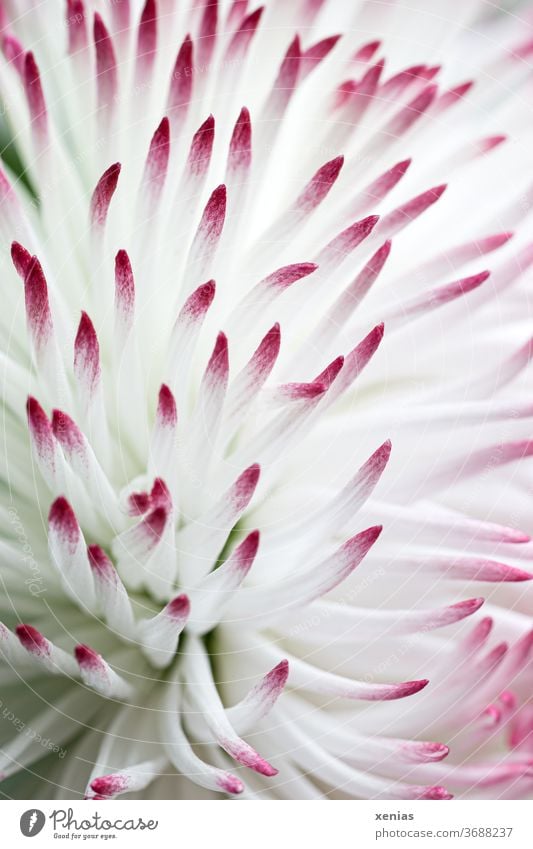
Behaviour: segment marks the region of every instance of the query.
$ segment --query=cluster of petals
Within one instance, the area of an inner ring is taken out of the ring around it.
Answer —
[[[55,746],[52,753],[8,721],[0,729],[0,788],[5,795],[38,798],[187,797],[212,793],[251,798],[435,799],[524,797],[533,789],[531,460],[533,407],[528,386],[533,343],[527,317],[533,246],[528,240],[533,187],[524,184],[533,131],[522,104],[533,47],[513,20],[488,16],[483,2],[468,3],[458,16],[363,2],[329,0],[201,2],[67,0],[62,20],[55,2],[6,1],[0,8],[0,87],[12,144],[0,174],[2,429],[1,476],[6,497],[0,516],[0,680],[12,714]],[[476,80],[457,78],[454,67],[471,68]],[[413,64],[421,53],[445,64]]]

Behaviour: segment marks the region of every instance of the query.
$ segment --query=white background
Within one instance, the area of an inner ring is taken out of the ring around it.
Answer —
[[[20,801],[5,801],[1,809],[2,830],[1,845],[7,847],[42,847],[71,845],[125,847],[133,846],[202,849],[212,846],[221,849],[320,849],[366,849],[370,847],[408,847],[412,849],[431,847],[495,849],[533,849],[533,801],[466,801],[378,802],[354,801],[326,803],[289,801],[285,802],[162,801],[50,802],[40,800],[36,803]],[[156,831],[117,832],[117,839],[57,839],[48,818],[42,831],[33,838],[24,837],[19,830],[20,815],[35,806],[48,816],[53,810],[72,808],[76,819],[91,818],[95,811],[111,820],[141,817],[145,820],[160,820]],[[376,838],[376,831],[384,829],[389,831],[454,829],[464,827],[514,828],[511,837],[429,838]],[[415,814],[412,821],[376,821],[375,813],[394,813],[398,811]]]

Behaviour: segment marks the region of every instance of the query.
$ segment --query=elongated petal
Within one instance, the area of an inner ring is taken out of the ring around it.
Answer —
[[[233,728],[218,696],[205,655],[200,643],[195,640],[193,646],[195,662],[187,664],[188,684],[187,692],[192,703],[202,709],[206,718],[206,722],[216,741],[225,751],[239,763],[265,776],[272,776],[277,774],[277,770],[264,759],[248,744],[238,736]]]
[[[240,733],[252,730],[259,721],[268,714],[284,689],[289,675],[289,664],[287,660],[282,660],[261,679],[238,704],[226,710],[229,719],[233,727]]]
[[[91,781],[90,788],[95,797],[102,798],[115,798],[125,793],[142,791],[156,778],[164,772],[167,761],[164,757],[130,766],[123,771],[97,777]]]
[[[133,691],[130,685],[114,671],[98,653],[86,645],[80,644],[75,647],[74,654],[79,667],[82,680],[86,685],[101,695],[111,699],[127,699],[131,697]]]
[[[178,644],[179,636],[185,626],[190,613],[190,604],[187,595],[180,595],[174,599],[158,614],[154,618],[138,622],[137,633],[143,651],[149,659],[156,667],[161,668],[168,666],[172,661]]]
[[[93,34],[96,57],[96,82],[98,105],[100,110],[107,116],[112,112],[114,99],[118,89],[118,77],[116,56],[112,39],[99,13],[95,11],[93,29]]]
[[[243,792],[245,786],[240,779],[228,772],[210,765],[199,758],[194,751],[182,727],[179,711],[180,706],[177,702],[178,694],[177,687],[170,687],[161,721],[167,752],[170,760],[181,774],[191,777],[196,783],[208,789],[235,795]]]
[[[223,547],[231,531],[246,509],[252,499],[260,477],[260,468],[258,464],[253,464],[243,471],[232,485],[210,508],[199,516],[194,522],[190,522],[178,535],[178,545],[180,552],[180,567],[189,580],[196,582],[212,569],[215,563],[216,557]],[[197,556],[201,551],[201,557]]]
[[[96,230],[101,230],[105,225],[111,201],[116,190],[121,169],[121,163],[114,163],[105,171],[99,180],[95,188],[91,199],[90,210],[90,219],[92,227]]]
[[[107,624],[114,630],[129,637],[133,635],[134,627],[134,617],[132,607],[126,590],[115,568],[101,547],[97,545],[90,545],[87,551],[89,563],[93,576],[97,603]]]
[[[61,674],[71,676],[77,674],[77,670],[76,665],[71,656],[66,652],[52,643],[37,630],[33,626],[25,624],[21,624],[16,627],[15,631],[21,645],[31,656],[40,665],[48,671],[54,674]]]
[[[236,548],[225,562],[198,582],[191,594],[194,613],[190,623],[189,630],[200,635],[209,632],[223,617],[225,610],[230,603],[233,595],[238,589],[252,566],[259,544],[259,531],[253,531]]]
[[[300,607],[329,592],[344,580],[356,568],[379,537],[382,527],[376,526],[359,533],[345,543],[333,554],[322,562],[287,578],[277,584],[265,585],[244,590],[236,597],[230,608],[231,617],[249,622],[258,618],[265,619],[274,619],[292,607]]]
[[[95,604],[95,589],[84,540],[77,519],[70,505],[64,497],[58,497],[51,506],[48,519],[49,527],[49,545],[51,557],[57,568],[62,578],[67,592],[77,603],[81,603],[92,609]]]

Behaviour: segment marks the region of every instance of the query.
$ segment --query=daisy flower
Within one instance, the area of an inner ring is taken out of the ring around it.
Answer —
[[[533,45],[527,4],[506,15],[477,0],[453,10],[442,0],[409,4],[331,0],[203,1],[4,0],[1,9],[0,86],[5,147],[0,177],[2,422],[0,787],[4,797],[77,799],[231,797],[269,799],[381,799],[520,798],[532,790],[531,614],[531,401],[528,383],[533,349],[529,319],[531,187],[527,182],[532,146],[529,94]]]

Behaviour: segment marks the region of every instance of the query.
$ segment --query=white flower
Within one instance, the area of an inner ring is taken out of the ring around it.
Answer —
[[[519,17],[488,17],[484,4],[413,3],[411,8],[368,2],[272,2],[255,10],[245,2],[192,4],[162,0],[137,3],[67,0],[66,23],[54,2],[9,1],[3,25],[0,83],[13,148],[1,182],[0,226],[20,282],[7,255],[2,267],[3,487],[1,570],[2,792],[13,797],[192,797],[201,788],[249,798],[379,798],[522,797],[532,790],[530,678],[531,545],[527,532],[531,503],[530,430],[528,285],[533,252],[526,223],[533,194],[524,184],[532,136],[525,98],[530,43],[520,42]],[[476,86],[461,81],[466,67],[475,71]]]

